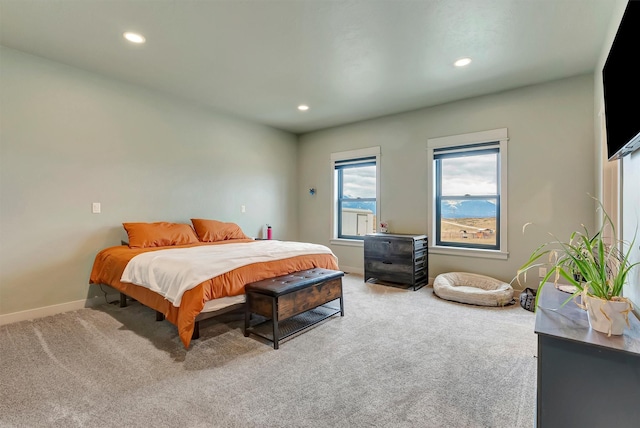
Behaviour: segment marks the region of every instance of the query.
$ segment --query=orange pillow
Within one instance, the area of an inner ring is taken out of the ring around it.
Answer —
[[[199,242],[197,237],[192,227],[188,224],[184,224],[165,222],[157,222],[153,223],[122,223],[129,236],[129,248],[138,248],[168,246],[182,245],[195,243]]]
[[[247,236],[246,236],[238,225],[230,222],[226,223],[215,220],[197,219],[191,219],[192,223],[200,241],[205,242],[213,242],[236,239],[251,239]]]

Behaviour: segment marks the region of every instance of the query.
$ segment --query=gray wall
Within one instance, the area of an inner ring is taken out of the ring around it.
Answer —
[[[344,267],[363,270],[363,249],[330,244],[331,184],[330,152],[381,145],[381,218],[389,220],[391,231],[397,233],[427,233],[427,189],[431,172],[427,160],[426,142],[430,138],[507,127],[509,136],[508,163],[508,261],[458,256],[429,255],[429,274],[432,278],[440,273],[457,270],[476,272],[511,281],[519,267],[539,244],[550,240],[547,231],[566,238],[582,224],[592,227],[594,220],[594,205],[588,194],[594,194],[594,176],[593,75],[584,75],[548,83],[461,101],[440,106],[325,130],[301,136],[299,150],[299,215],[300,239],[330,245]],[[523,237],[522,227],[527,221],[535,223]],[[535,287],[539,279],[532,275],[526,285]],[[316,196],[308,196],[308,187],[317,187]]]
[[[430,277],[451,270],[474,271],[509,281],[537,244],[548,240],[547,230],[563,237],[583,224],[594,225],[593,205],[589,197],[598,181],[594,151],[594,76],[581,76],[302,135],[297,139],[294,135],[233,118],[184,101],[16,51],[0,47],[0,104],[1,136],[0,145],[0,315],[99,296],[101,291],[86,284],[96,252],[125,238],[122,221],[185,221],[194,216],[238,222],[248,234],[256,236],[265,222],[273,224],[276,238],[297,239],[329,245],[346,268],[362,269],[362,248],[330,245],[331,187],[330,152],[381,145],[381,217],[390,221],[393,233],[427,233],[426,188],[429,183],[426,144],[428,138],[506,127],[509,131],[509,259],[497,260],[438,255],[430,256]],[[91,214],[91,202],[102,202],[103,214]],[[523,236],[520,227],[530,221],[537,224]],[[309,186],[318,188],[315,197],[308,194]],[[240,214],[240,204],[247,206],[247,213]],[[530,278],[527,285],[534,286],[538,278]]]
[[[188,222],[192,216],[237,222],[248,235],[256,236],[264,223],[273,224],[275,238],[297,239],[297,139],[295,135],[225,116],[180,100],[54,62],[0,47],[0,143],[0,315],[69,302],[102,295],[96,287],[87,285],[95,253],[108,246],[117,245],[127,236],[120,223],[131,221],[165,221]],[[102,214],[91,214],[91,202],[102,203]],[[247,213],[241,214],[240,208],[244,203]]]

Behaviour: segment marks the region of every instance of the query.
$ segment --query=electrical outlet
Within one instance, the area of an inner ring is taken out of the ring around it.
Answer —
[[[93,202],[92,205],[92,213],[101,213],[101,203],[97,202]]]
[[[539,267],[539,277],[542,278],[547,275],[547,269],[543,267]]]
[[[241,213],[245,213],[246,212],[246,208],[245,205],[241,205]]]

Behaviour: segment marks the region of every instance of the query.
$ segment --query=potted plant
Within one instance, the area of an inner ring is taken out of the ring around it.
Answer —
[[[557,239],[543,244],[534,251],[527,262],[519,268],[516,277],[519,283],[521,274],[526,280],[526,274],[531,268],[548,267],[547,274],[541,279],[536,300],[537,307],[539,292],[551,277],[556,286],[561,278],[574,287],[574,291],[563,305],[573,298],[580,307],[587,310],[589,322],[593,329],[611,335],[622,335],[625,325],[629,327],[628,316],[633,307],[630,301],[622,296],[623,286],[630,270],[640,262],[631,263],[629,259],[635,240],[630,244],[612,238],[611,244],[606,244],[604,236],[608,232],[615,237],[615,229],[612,221],[598,200],[599,207],[602,211],[602,222],[597,232],[592,235],[584,225],[583,230],[572,232],[567,242]]]

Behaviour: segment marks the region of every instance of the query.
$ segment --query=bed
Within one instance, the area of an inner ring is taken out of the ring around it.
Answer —
[[[153,309],[165,319],[177,326],[179,336],[184,346],[188,349],[198,322],[203,319],[220,314],[241,306],[244,301],[244,286],[249,283],[308,269],[319,268],[338,270],[337,258],[327,247],[315,244],[281,241],[263,241],[250,239],[233,223],[225,223],[214,220],[192,219],[193,225],[163,222],[153,223],[123,223],[129,239],[128,243],[103,249],[96,255],[90,277],[90,284],[105,284],[125,295]],[[191,285],[183,286],[184,276],[191,280]]]

